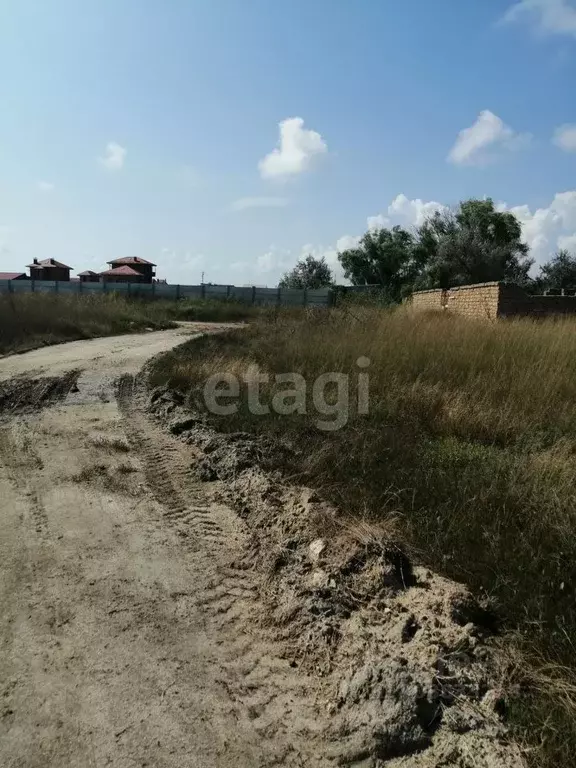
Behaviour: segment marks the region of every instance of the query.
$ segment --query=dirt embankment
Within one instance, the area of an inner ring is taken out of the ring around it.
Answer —
[[[268,474],[260,468],[260,457],[273,447],[247,434],[222,434],[215,431],[202,415],[185,411],[180,394],[164,388],[152,391],[150,410],[157,420],[196,451],[195,474],[206,482],[218,481],[221,499],[235,508],[248,527],[251,543],[242,561],[258,574],[259,595],[265,608],[260,615],[260,627],[281,644],[291,662],[319,680],[329,719],[327,734],[332,753],[340,764],[433,767],[447,766],[505,768],[524,765],[520,750],[508,741],[502,715],[505,705],[500,666],[488,641],[495,619],[464,587],[414,565],[394,543],[394,520],[377,527],[357,520],[348,520],[311,490],[286,483],[278,473]]]

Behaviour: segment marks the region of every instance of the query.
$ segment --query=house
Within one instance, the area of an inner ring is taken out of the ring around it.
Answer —
[[[125,271],[121,273],[114,273],[117,275],[122,275],[122,282],[135,282],[152,283],[155,276],[154,268],[156,265],[146,260],[139,257],[122,257],[109,262],[111,269],[101,274],[101,276],[110,275],[116,270],[128,267],[132,272]],[[127,279],[128,275],[135,273],[140,276],[141,280],[131,280]]]
[[[91,270],[86,270],[78,274],[78,279],[79,277],[80,282],[99,282],[100,278],[100,274]]]
[[[142,283],[149,282],[145,278],[141,273],[130,266],[126,265],[118,266],[104,272],[100,273],[99,278],[102,282]]]
[[[70,281],[70,273],[71,267],[51,258],[40,261],[35,258],[32,264],[26,265],[30,270],[30,278],[34,280],[66,281]]]
[[[0,280],[25,280],[29,278],[25,273],[9,272],[0,272]]]

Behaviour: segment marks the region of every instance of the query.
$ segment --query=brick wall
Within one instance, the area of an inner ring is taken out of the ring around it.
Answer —
[[[472,317],[481,317],[491,319],[498,317],[500,287],[500,283],[495,282],[455,287],[447,291],[447,312]]]
[[[514,284],[499,282],[492,282],[472,285],[454,287],[445,292],[439,289],[417,292],[412,295],[410,304],[414,310],[437,310],[470,317],[493,319],[500,317],[516,317],[521,316],[538,317],[562,314],[576,314],[576,296],[560,296],[530,295]]]
[[[423,291],[415,292],[410,299],[410,303],[413,308],[418,311],[435,310],[441,310],[443,306],[443,295],[445,292],[440,289],[432,289]]]

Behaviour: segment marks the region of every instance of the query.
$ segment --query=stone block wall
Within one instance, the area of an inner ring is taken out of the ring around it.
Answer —
[[[576,296],[529,295],[517,285],[500,282],[485,283],[455,287],[445,291],[438,289],[416,292],[411,297],[410,304],[414,310],[434,310],[443,311],[472,318],[494,319],[498,317],[540,317],[557,315],[576,314]]]
[[[430,290],[420,291],[413,294],[410,299],[410,304],[416,311],[439,310],[443,309],[443,296],[445,292],[440,289],[432,289]]]
[[[491,282],[455,287],[447,291],[446,310],[451,313],[472,317],[481,317],[489,319],[494,319],[498,316],[500,291],[500,282]]]

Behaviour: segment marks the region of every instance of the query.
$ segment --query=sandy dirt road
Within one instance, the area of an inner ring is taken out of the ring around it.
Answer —
[[[196,328],[71,343],[0,360],[0,380],[61,376],[79,369],[77,385],[60,399],[29,412],[0,412],[0,766],[32,768],[170,766],[323,766],[322,724],[308,682],[262,638],[254,620],[258,607],[250,572],[241,567],[239,557],[247,535],[236,515],[216,501],[211,483],[198,483],[190,472],[191,450],[156,427],[147,419],[137,373],[149,358],[180,343]]]

